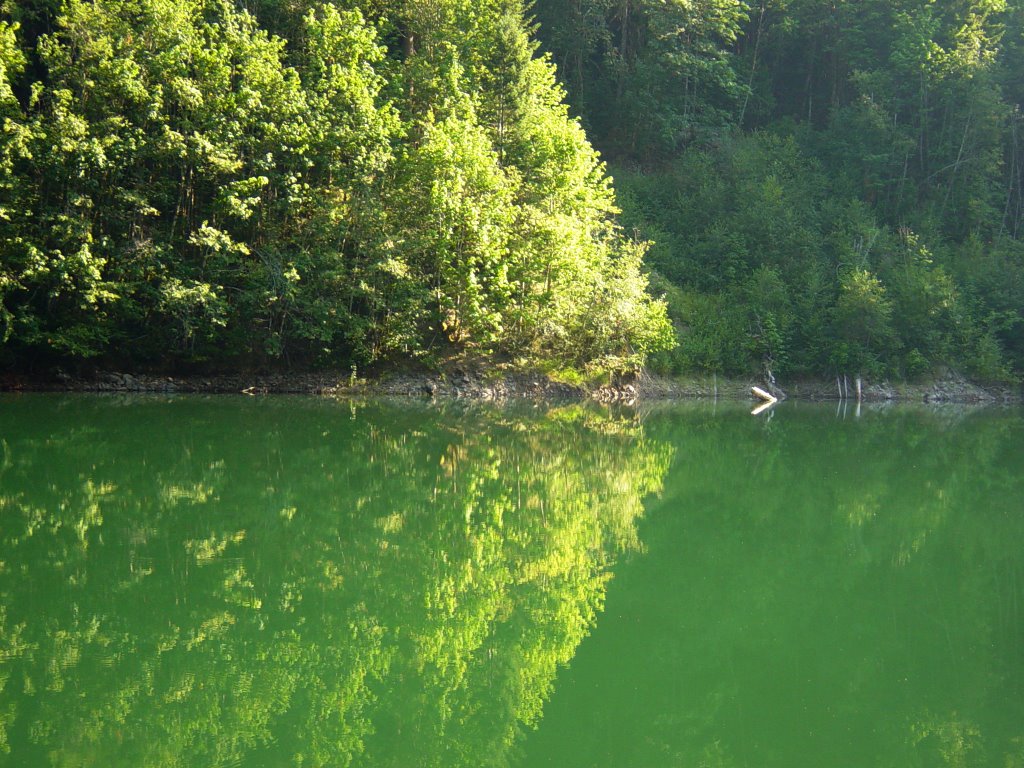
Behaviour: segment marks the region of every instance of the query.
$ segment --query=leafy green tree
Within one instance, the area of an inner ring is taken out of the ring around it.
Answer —
[[[579,126],[570,119],[550,63],[538,56],[520,0],[317,3],[264,0],[245,10],[223,0],[70,1],[60,6],[33,0],[0,19],[2,211],[9,234],[2,247],[3,356],[17,365],[31,358],[44,365],[97,359],[99,365],[335,365],[465,353],[571,366],[641,365],[646,351],[671,344],[662,306],[645,295],[640,261],[617,227],[611,183]],[[605,300],[630,309],[604,325],[586,314]],[[569,341],[587,325],[585,344]],[[544,147],[530,146],[546,133]]]
[[[867,270],[857,269],[844,276],[840,285],[840,294],[836,303],[834,320],[836,337],[838,342],[833,358],[834,365],[841,371],[851,368],[858,373],[884,373],[883,359],[895,341],[895,335],[892,325],[893,308],[882,283]]]
[[[440,337],[457,347],[502,354],[527,363],[547,362],[556,365],[635,368],[649,351],[672,344],[663,307],[647,297],[639,257],[613,219],[617,211],[606,171],[577,123],[570,118],[552,66],[529,40],[522,2],[515,0],[482,4],[409,4],[400,23],[406,37],[404,75],[408,85],[398,106],[409,129],[409,143],[396,164],[392,188],[384,197],[386,239],[376,262],[387,267],[380,285],[380,350],[428,348]],[[621,307],[608,321],[595,314],[605,307]]]
[[[17,41],[18,25],[0,21],[0,119],[3,129],[0,135],[0,225],[8,229],[17,215],[22,193],[20,181],[15,174],[16,160],[24,151],[25,129],[23,115],[12,86],[23,71],[26,61]],[[6,342],[12,334],[15,317],[8,307],[6,298],[8,293],[16,289],[21,276],[20,271],[12,263],[8,252],[10,241],[0,245],[0,343]]]
[[[487,133],[478,125],[471,105],[467,103],[436,123],[423,124],[419,145],[399,162],[395,198],[388,204],[400,217],[394,234],[396,255],[412,276],[429,276],[429,284],[422,286],[421,299],[427,303],[429,330],[445,334],[451,342],[491,351],[503,335],[504,309],[508,299],[508,237],[512,198],[509,181],[499,165]],[[401,307],[388,307],[388,311],[403,312]]]
[[[703,140],[725,126],[743,91],[735,75],[728,46],[735,41],[747,11],[745,4],[731,0],[709,0],[700,3],[652,2],[645,0],[552,0],[536,4],[541,34],[563,72],[576,108],[582,112],[598,146],[614,155],[642,161],[658,161],[696,140]]]

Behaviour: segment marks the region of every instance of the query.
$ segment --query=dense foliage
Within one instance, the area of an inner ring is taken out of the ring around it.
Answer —
[[[609,179],[578,123],[570,118],[550,60],[537,56],[520,0],[349,2],[263,0],[243,7],[227,0],[8,0],[0,5],[0,351],[4,363],[36,368],[72,361],[166,365],[360,364],[399,357],[432,358],[456,352],[552,365],[630,368],[672,341],[664,306],[650,298],[639,266],[645,248],[621,232]]]
[[[810,0],[535,0],[253,0],[5,0],[0,15],[0,362],[35,369],[76,362],[153,366],[361,365],[394,359],[433,362],[455,353],[554,368],[630,369],[651,358],[665,371],[926,377],[951,367],[983,380],[1008,380],[1024,371],[1024,200],[1020,103],[1024,95],[1024,2],[1020,0],[875,0],[839,4]],[[583,128],[615,169],[622,219],[604,166]]]
[[[1017,0],[870,0],[853,4],[806,0],[704,0],[697,2],[638,0],[537,0],[541,39],[553,55],[592,139],[613,166],[628,229],[657,242],[650,259],[658,289],[667,295],[681,345],[661,362],[670,369],[807,374],[932,375],[951,365],[981,379],[1005,379],[1024,370],[1024,177],[1021,165],[1021,102],[1024,97],[1024,4]]]

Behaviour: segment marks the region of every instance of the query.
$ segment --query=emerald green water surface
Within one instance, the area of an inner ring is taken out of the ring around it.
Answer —
[[[783,768],[1024,766],[1024,415],[1011,409],[841,408],[788,403],[756,418],[740,405],[700,404],[618,411],[583,405],[486,407],[293,398],[33,396],[0,396],[0,766],[165,766],[574,767]]]

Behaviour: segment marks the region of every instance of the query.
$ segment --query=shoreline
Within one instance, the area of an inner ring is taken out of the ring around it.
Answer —
[[[754,402],[751,386],[769,387],[763,380],[692,376],[662,377],[644,373],[632,380],[590,387],[557,381],[542,373],[525,371],[505,372],[493,369],[457,366],[441,372],[391,372],[369,379],[354,379],[344,372],[296,373],[242,373],[207,375],[164,375],[100,372],[86,378],[59,374],[51,377],[10,374],[0,375],[0,392],[44,392],[248,394],[296,394],[326,396],[393,396],[432,399],[463,399],[493,401],[516,399],[549,400],[594,400],[602,403],[707,399]],[[1014,404],[1024,401],[1019,385],[983,385],[951,373],[921,383],[863,382],[861,402]],[[783,399],[806,401],[858,402],[856,396],[840,397],[836,382],[822,379],[805,379],[784,382],[774,391]]]

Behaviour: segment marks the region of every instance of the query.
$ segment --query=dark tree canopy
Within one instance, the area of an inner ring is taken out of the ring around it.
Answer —
[[[1024,6],[1017,0],[869,0],[852,4],[798,0],[659,2],[638,0],[537,0],[541,39],[565,78],[572,103],[614,171],[627,229],[656,242],[649,260],[658,290],[666,294],[681,344],[663,363],[668,369],[755,372],[766,367],[791,374],[844,372],[915,377],[953,366],[981,379],[1005,379],[1024,369],[1024,218],[1020,112]]]

